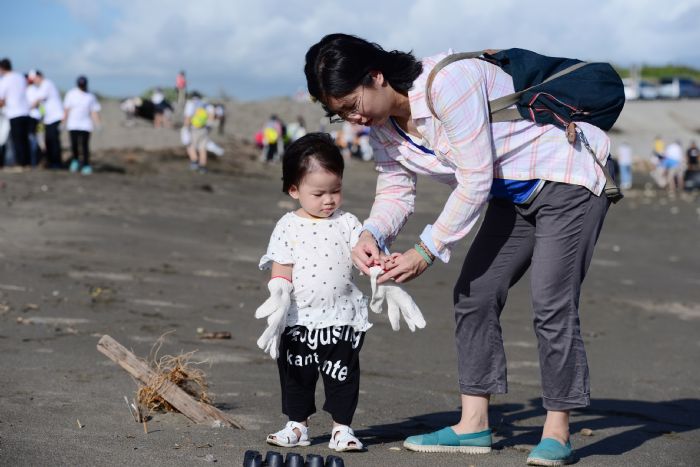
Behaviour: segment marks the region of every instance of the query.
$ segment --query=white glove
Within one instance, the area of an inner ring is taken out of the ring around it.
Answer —
[[[392,329],[397,332],[400,328],[400,316],[402,316],[412,333],[417,328],[424,328],[426,323],[420,310],[408,293],[398,286],[394,285],[377,285],[377,278],[384,272],[382,268],[378,266],[373,266],[370,270],[370,274],[372,293],[372,297],[370,301],[370,309],[376,313],[381,313],[384,301],[387,301],[387,312]]]
[[[268,288],[270,292],[270,297],[255,311],[255,317],[259,319],[267,317],[267,327],[257,341],[257,345],[274,359],[278,359],[280,339],[286,324],[286,316],[291,304],[291,294],[293,287],[292,282],[280,277],[272,278],[268,283]]]

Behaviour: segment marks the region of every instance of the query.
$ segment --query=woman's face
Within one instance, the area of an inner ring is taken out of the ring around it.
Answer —
[[[380,72],[372,72],[372,83],[368,85],[360,85],[351,93],[341,98],[329,98],[328,107],[335,112],[338,116],[351,123],[368,126],[381,125],[386,122],[393,112],[394,98],[395,91],[384,79]]]

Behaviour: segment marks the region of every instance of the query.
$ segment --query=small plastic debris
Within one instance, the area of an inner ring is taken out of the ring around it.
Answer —
[[[401,451],[401,448],[397,447],[390,447],[389,450],[394,451]]]
[[[206,462],[214,463],[217,462],[217,461],[214,456],[214,455],[211,454],[207,454],[204,459],[205,459]]]
[[[85,427],[86,426],[82,424],[78,418],[77,420],[77,424],[79,429],[81,429]]]
[[[202,328],[197,328],[198,339],[231,339],[231,333],[227,331],[207,331]]]
[[[581,428],[580,434],[583,436],[592,436],[594,435],[594,431],[591,429],[587,428],[583,428],[582,430]]]

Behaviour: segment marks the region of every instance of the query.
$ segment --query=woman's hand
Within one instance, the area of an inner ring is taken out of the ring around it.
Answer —
[[[398,283],[403,283],[409,281],[423,273],[429,266],[423,257],[413,248],[400,255],[396,254],[392,254],[384,269],[387,271],[379,277],[377,283],[380,284],[389,280],[393,280]]]
[[[380,251],[380,257],[379,262],[377,265],[382,267],[383,271],[387,271],[394,268],[396,265],[396,259],[403,255],[400,253],[392,253],[387,255]]]
[[[357,242],[351,253],[352,260],[355,266],[363,273],[367,275],[371,274],[368,269],[372,266],[379,264],[381,265],[379,248],[373,236],[370,232],[365,230],[361,233]]]

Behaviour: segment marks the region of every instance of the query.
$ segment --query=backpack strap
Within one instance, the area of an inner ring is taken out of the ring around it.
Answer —
[[[489,101],[491,123],[518,120],[523,119],[517,109],[508,109],[516,104],[522,95],[539,87],[548,82],[570,73],[580,68],[589,64],[591,62],[580,62],[564,69],[550,76],[538,84],[517,92]],[[448,65],[460,60],[478,58],[485,54],[495,54],[500,50],[488,49],[482,51],[461,53],[449,55],[436,64],[429,74],[426,85],[426,93],[425,91],[427,105],[432,115],[437,118],[432,99],[431,90],[433,82],[438,72]]]
[[[555,73],[540,83],[523,90],[489,101],[489,111],[491,123],[510,121],[523,120],[517,108],[512,108],[523,94],[539,87],[548,82],[570,73],[590,63],[591,62],[579,62]],[[425,96],[427,105],[433,117],[438,118],[434,109],[431,92],[432,84],[438,72],[448,65],[461,60],[479,58],[485,54],[495,54],[500,50],[487,49],[481,51],[451,54],[439,61],[430,72],[426,84]],[[581,130],[574,125],[571,130],[575,130],[575,134],[579,137],[597,165],[601,168],[606,180],[604,191],[607,198],[616,203],[623,198],[621,191],[608,170],[598,159]],[[574,142],[568,134],[570,130],[567,128],[567,137],[572,144]]]
[[[481,50],[483,51],[458,53],[449,55],[438,62],[434,67],[429,74],[426,85],[426,99],[427,105],[432,115],[436,118],[437,117],[432,100],[431,92],[432,84],[438,72],[448,65],[457,61],[468,59],[478,58],[485,53],[490,52],[497,52],[493,50]]]

